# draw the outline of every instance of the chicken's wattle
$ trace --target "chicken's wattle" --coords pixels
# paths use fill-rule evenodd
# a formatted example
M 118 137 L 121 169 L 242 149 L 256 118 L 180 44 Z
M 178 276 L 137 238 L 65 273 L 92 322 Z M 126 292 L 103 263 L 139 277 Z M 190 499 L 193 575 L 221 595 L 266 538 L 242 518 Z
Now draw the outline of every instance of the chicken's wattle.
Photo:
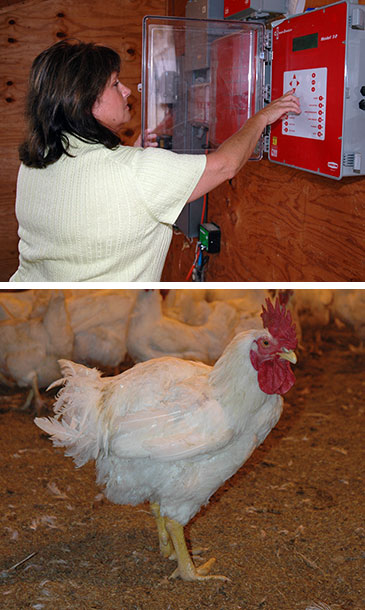
M 286 394 L 295 383 L 295 376 L 290 366 L 289 362 L 278 357 L 261 363 L 258 369 L 258 381 L 260 389 L 267 394 Z

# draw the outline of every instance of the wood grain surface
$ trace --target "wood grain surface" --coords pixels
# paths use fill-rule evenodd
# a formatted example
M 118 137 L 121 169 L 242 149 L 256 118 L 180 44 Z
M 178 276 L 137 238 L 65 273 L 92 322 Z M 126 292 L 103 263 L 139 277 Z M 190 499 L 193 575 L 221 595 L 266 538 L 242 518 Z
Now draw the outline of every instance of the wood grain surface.
M 267 159 L 257 162 L 249 162 L 235 179 L 222 185 L 209 195 L 208 218 L 220 226 L 222 234 L 221 253 L 210 255 L 206 280 L 224 282 L 255 281 L 312 282 L 363 281 L 365 276 L 365 257 L 364 242 L 365 220 L 365 178 L 348 178 L 341 181 L 335 181 L 271 163 Z M 184 281 L 194 258 L 195 239 L 192 243 L 181 235 L 175 235 L 168 256 L 162 277 L 163 281 Z

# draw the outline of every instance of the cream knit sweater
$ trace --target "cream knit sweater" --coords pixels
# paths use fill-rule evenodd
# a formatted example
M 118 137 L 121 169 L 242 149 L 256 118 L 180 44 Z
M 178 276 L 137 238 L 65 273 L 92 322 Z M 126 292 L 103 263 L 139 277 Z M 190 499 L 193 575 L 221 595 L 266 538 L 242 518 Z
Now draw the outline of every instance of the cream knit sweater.
M 68 135 L 71 146 L 69 151 L 74 158 L 63 155 L 57 162 L 42 169 L 29 168 L 21 164 L 18 176 L 16 206 L 16 213 L 19 225 L 19 268 L 9 280 L 18 282 L 51 281 L 55 282 L 72 281 L 159 281 L 172 236 L 172 226 L 202 175 L 206 161 L 205 155 L 179 155 L 162 149 L 148 148 L 144 149 L 121 146 L 112 151 L 99 144 L 88 144 Z

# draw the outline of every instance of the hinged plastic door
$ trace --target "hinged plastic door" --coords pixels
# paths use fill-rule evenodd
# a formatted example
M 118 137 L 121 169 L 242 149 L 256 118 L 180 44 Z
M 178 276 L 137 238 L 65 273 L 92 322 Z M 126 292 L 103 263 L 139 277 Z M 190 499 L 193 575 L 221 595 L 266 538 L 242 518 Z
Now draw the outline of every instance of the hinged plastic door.
M 181 153 L 200 154 L 214 149 L 241 127 L 245 121 L 263 106 L 264 74 L 263 48 L 265 29 L 261 23 L 248 23 L 229 21 L 147 16 L 143 20 L 142 132 L 146 129 L 157 134 L 159 146 Z M 263 146 L 261 140 L 252 158 L 261 159 Z

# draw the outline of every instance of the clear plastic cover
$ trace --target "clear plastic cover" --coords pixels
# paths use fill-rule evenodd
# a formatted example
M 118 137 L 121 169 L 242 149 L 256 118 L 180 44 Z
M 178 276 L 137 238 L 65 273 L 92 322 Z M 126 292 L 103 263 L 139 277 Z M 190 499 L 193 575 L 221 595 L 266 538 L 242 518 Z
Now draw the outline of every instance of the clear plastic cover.
M 143 22 L 142 131 L 148 130 L 157 134 L 159 146 L 183 153 L 200 153 L 214 149 L 241 127 L 245 121 L 263 106 L 264 65 L 261 57 L 264 35 L 264 26 L 260 23 L 255 23 L 164 17 L 145 17 Z M 262 158 L 261 140 L 252 158 Z

